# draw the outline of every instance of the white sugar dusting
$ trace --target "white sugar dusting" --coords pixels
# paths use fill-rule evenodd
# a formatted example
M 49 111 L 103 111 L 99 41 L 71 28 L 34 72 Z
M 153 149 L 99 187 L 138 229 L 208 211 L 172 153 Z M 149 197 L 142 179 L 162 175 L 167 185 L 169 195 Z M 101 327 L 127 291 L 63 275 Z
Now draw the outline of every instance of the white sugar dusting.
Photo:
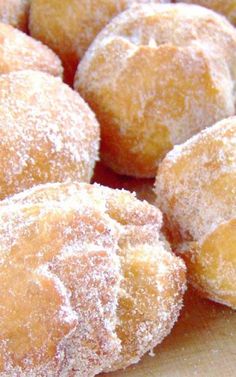
M 236 287 L 236 271 L 234 255 L 234 227 L 236 231 L 236 117 L 230 117 L 201 132 L 183 144 L 174 148 L 165 158 L 159 168 L 156 183 L 157 203 L 165 215 L 167 220 L 166 225 L 175 248 L 180 254 L 187 257 L 191 264 L 202 272 L 190 275 L 190 282 L 203 292 L 206 296 L 235 308 L 235 292 L 232 287 Z M 214 243 L 210 247 L 209 242 Z
M 136 156 L 146 157 L 150 150 L 150 144 L 159 147 L 160 137 L 156 133 L 159 126 L 164 126 L 168 134 L 171 145 L 182 143 L 198 132 L 214 123 L 235 113 L 235 89 L 236 33 L 234 28 L 222 17 L 209 10 L 194 5 L 174 4 L 139 4 L 117 16 L 110 23 L 96 38 L 87 51 L 79 65 L 75 79 L 75 87 L 92 107 L 97 115 L 105 135 L 111 127 L 121 138 L 130 140 L 128 150 Z M 103 160 L 112 168 L 129 175 L 143 175 L 137 169 L 119 165 L 124 152 L 122 148 L 115 148 L 113 152 L 104 152 Z M 157 155 L 156 165 L 163 156 Z
M 27 334 L 20 348 L 27 347 L 27 342 L 31 342 L 31 349 L 24 358 L 24 362 L 19 365 L 14 356 L 21 358 L 18 349 L 14 350 L 14 343 L 10 343 L 6 332 L 0 343 L 0 354 L 4 364 L 5 371 L 0 373 L 2 377 L 12 376 L 35 377 L 61 376 L 92 377 L 101 372 L 126 366 L 139 361 L 143 354 L 153 349 L 170 331 L 178 316 L 182 303 L 182 296 L 185 289 L 184 264 L 179 258 L 175 257 L 159 238 L 159 232 L 162 222 L 160 211 L 146 202 L 138 201 L 134 195 L 122 190 L 113 190 L 97 185 L 56 183 L 36 187 L 0 202 L 1 222 L 1 266 L 0 277 L 6 273 L 16 279 L 10 291 L 6 277 L 2 286 L 2 294 L 8 295 L 4 305 L 4 310 L 9 316 L 4 316 L 0 322 L 0 329 L 5 329 L 8 320 L 14 311 L 10 298 L 13 297 L 16 305 L 19 296 L 22 313 L 30 311 L 27 321 L 23 316 L 11 323 L 11 335 L 19 328 Z M 134 316 L 138 314 L 141 307 L 147 305 L 147 310 L 137 323 L 132 344 L 123 339 L 119 339 L 119 327 L 134 326 L 132 319 L 122 322 L 122 314 L 125 310 L 120 299 L 123 294 L 133 303 Z M 46 322 L 50 330 L 41 346 L 36 341 L 35 335 L 34 310 L 41 324 Z M 141 296 L 132 291 L 136 283 L 134 277 L 126 272 L 131 268 L 133 262 L 140 264 L 140 288 Z M 150 319 L 148 309 L 153 305 L 157 308 Z M 47 301 L 47 310 L 41 310 L 44 296 Z M 31 308 L 27 307 L 28 298 L 27 293 L 31 295 Z M 40 295 L 36 302 L 34 299 L 34 292 Z M 150 276 L 146 275 L 145 265 L 150 271 Z M 51 341 L 55 342 L 53 348 L 48 348 Z M 18 286 L 17 279 L 21 279 L 22 286 Z M 149 297 L 149 288 L 154 291 Z
M 169 183 L 172 182 L 171 169 L 177 164 L 181 164 L 181 161 L 185 161 L 189 158 L 191 162 L 191 166 L 186 164 L 186 169 L 178 176 L 177 181 L 170 187 L 157 176 L 156 191 L 159 195 L 159 204 L 165 213 L 169 213 L 168 204 L 169 199 L 176 195 L 178 198 L 178 207 L 176 205 L 174 218 L 180 223 L 180 228 L 190 233 L 193 239 L 203 242 L 205 237 L 212 232 L 220 224 L 228 221 L 236 216 L 236 205 L 235 201 L 236 187 L 234 183 L 236 171 L 236 122 L 234 116 L 218 123 L 214 126 L 203 131 L 183 144 L 174 148 L 166 157 L 164 161 L 165 170 L 168 169 Z M 224 175 L 229 175 L 232 180 L 232 185 L 222 187 L 222 194 L 225 192 L 225 195 L 214 194 L 211 189 L 211 184 L 221 179 L 224 179 Z M 198 152 L 193 161 L 193 156 L 199 145 L 201 145 L 201 153 Z M 216 147 L 210 147 L 206 146 L 211 142 L 215 143 Z M 191 217 L 192 221 L 188 221 Z
M 63 70 L 60 60 L 54 52 L 40 42 L 35 40 L 19 30 L 16 29 L 9 25 L 0 22 L 0 35 L 1 39 L 0 46 L 0 74 L 8 73 L 10 72 L 29 69 L 37 70 L 49 73 L 55 76 L 62 76 Z
M 34 1 L 30 9 L 30 13 L 29 28 L 32 36 L 43 41 L 59 54 L 63 60 L 66 66 L 71 64 L 75 64 L 74 70 L 76 70 L 76 62 L 70 63 L 71 54 L 77 62 L 81 59 L 96 36 L 115 16 L 126 9 L 138 4 L 153 3 L 166 3 L 170 0 L 104 0 L 97 5 L 96 0 L 82 0 L 58 7 L 49 0 L 45 1 Z
M 27 71 L 22 71 L 0 76 L 1 91 L 0 96 L 0 132 L 1 136 L 0 145 L 1 166 L 0 181 L 0 194 L 1 198 L 40 183 L 63 181 L 89 181 L 92 175 L 95 162 L 98 158 L 99 138 L 99 126 L 93 113 L 78 94 L 73 91 L 59 80 L 41 72 Z

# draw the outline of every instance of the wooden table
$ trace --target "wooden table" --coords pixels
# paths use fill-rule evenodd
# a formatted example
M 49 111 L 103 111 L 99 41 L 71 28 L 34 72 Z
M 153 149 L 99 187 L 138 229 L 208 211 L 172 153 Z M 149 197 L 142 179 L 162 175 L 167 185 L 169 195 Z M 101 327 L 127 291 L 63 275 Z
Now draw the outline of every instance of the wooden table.
M 210 377 L 236 377 L 236 313 L 228 308 L 201 298 L 190 288 L 189 288 L 185 296 L 185 303 L 179 320 L 170 335 L 154 351 L 156 356 L 152 357 L 147 354 L 138 365 L 131 367 L 126 370 L 110 374 L 103 374 L 102 377 Z M 96 168 L 95 181 L 114 188 L 125 188 L 132 191 L 136 191 L 139 198 L 153 202 L 154 198 L 152 191 L 153 181 L 138 180 L 117 176 L 106 168 L 100 165 Z

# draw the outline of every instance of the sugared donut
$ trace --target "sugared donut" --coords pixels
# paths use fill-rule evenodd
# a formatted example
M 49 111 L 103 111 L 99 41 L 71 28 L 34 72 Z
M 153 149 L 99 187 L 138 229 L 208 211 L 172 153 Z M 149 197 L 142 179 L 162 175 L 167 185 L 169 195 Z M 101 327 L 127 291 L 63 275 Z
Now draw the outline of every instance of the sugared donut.
M 236 50 L 236 30 L 224 18 L 205 8 L 187 4 L 140 5 L 117 16 L 97 37 L 86 53 L 80 64 L 76 75 L 75 86 L 97 114 L 102 130 L 101 156 L 103 161 L 117 173 L 140 177 L 155 177 L 158 163 L 173 146 L 183 142 L 202 129 L 235 112 L 233 87 L 235 76 Z
M 156 183 L 157 200 L 158 204 L 166 216 L 166 229 L 175 250 L 183 256 L 187 263 L 190 281 L 203 295 L 216 301 L 221 302 L 236 309 L 236 117 L 232 117 L 220 122 L 191 139 L 184 144 L 176 147 L 168 154 L 159 167 Z
M 94 171 L 92 182 L 96 183 L 116 189 L 124 189 L 135 193 L 138 199 L 145 200 L 151 204 L 154 204 L 156 200 L 156 196 L 154 190 L 154 185 L 155 179 L 139 179 L 131 177 L 119 175 L 115 173 L 109 168 L 100 161 L 96 165 Z
M 54 52 L 40 42 L 35 40 L 19 30 L 16 29 L 9 25 L 0 22 L 0 74 L 21 70 L 28 69 L 38 70 L 43 71 L 55 76 L 62 76 L 63 70 L 60 60 Z
M 206 7 L 215 11 L 221 13 L 227 17 L 233 24 L 236 24 L 236 1 L 234 0 L 176 0 L 175 2 L 187 3 L 191 4 L 192 3 L 200 5 Z
M 28 17 L 30 2 L 30 0 L 0 0 L 0 22 L 5 22 L 3 23 L 9 24 L 23 31 L 27 31 L 28 21 Z
M 185 269 L 182 260 L 174 255 L 160 238 L 161 214 L 159 210 L 145 202 L 138 201 L 135 196 L 125 191 L 114 190 L 97 185 L 79 184 L 50 184 L 37 187 L 14 196 L 0 203 L 0 235 L 1 255 L 0 278 L 1 285 L 0 308 L 0 371 L 6 375 L 37 376 L 64 376 L 91 377 L 102 371 L 114 370 L 138 362 L 142 355 L 150 350 L 168 334 L 177 318 L 182 304 L 182 296 L 185 289 Z
M 0 76 L 0 159 L 1 163 L 0 176 L 0 199 L 41 183 L 68 181 L 89 181 L 93 173 L 93 168 L 98 155 L 99 141 L 99 126 L 92 111 L 80 96 L 58 78 L 39 71 L 20 71 Z
M 76 0 L 32 0 L 30 15 L 30 32 L 33 37 L 40 40 L 54 50 L 61 58 L 64 64 L 65 70 L 65 80 L 70 83 L 73 83 L 74 75 L 79 61 L 95 37 L 112 18 L 132 4 L 154 2 L 154 3 L 169 2 L 168 0 Z

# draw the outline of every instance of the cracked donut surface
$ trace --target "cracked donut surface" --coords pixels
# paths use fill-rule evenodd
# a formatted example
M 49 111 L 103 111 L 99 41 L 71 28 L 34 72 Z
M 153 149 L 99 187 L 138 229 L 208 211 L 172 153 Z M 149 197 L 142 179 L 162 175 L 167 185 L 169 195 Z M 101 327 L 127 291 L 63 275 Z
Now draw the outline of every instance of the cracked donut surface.
M 77 0 L 31 0 L 29 29 L 32 36 L 46 44 L 58 54 L 62 60 L 65 68 L 65 78 L 66 82 L 73 83 L 74 75 L 79 62 L 82 57 L 96 36 L 111 19 L 118 14 L 129 7 L 137 3 L 159 3 L 170 2 L 167 0 Z
M 233 26 L 218 14 L 199 6 L 183 4 L 145 4 L 134 7 L 117 16 L 97 37 L 87 51 L 78 67 L 74 86 L 90 105 L 95 112 L 101 125 L 101 155 L 103 162 L 120 174 L 142 177 L 155 177 L 158 163 L 173 146 L 185 141 L 205 127 L 210 126 L 217 121 L 235 113 L 235 97 L 234 92 L 236 52 L 236 32 Z
M 178 316 L 185 287 L 185 270 L 184 263 L 170 251 L 166 242 L 160 238 L 160 230 L 162 219 L 160 211 L 147 203 L 137 200 L 134 195 L 124 191 L 114 190 L 96 185 L 80 184 L 47 184 L 29 190 L 0 202 L 1 219 L 0 224 L 1 251 L 0 257 L 1 304 L 0 309 L 0 376 L 18 375 L 25 376 L 48 376 L 51 372 L 55 376 L 93 376 L 103 371 L 114 370 L 127 366 L 138 361 L 145 352 L 153 349 L 170 331 Z

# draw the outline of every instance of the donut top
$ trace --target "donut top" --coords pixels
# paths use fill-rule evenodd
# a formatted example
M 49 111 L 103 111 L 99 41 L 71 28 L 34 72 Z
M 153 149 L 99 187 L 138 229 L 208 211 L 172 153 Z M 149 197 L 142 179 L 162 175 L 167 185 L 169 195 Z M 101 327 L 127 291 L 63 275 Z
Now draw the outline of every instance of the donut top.
M 234 27 L 222 16 L 208 9 L 196 5 L 178 4 L 156 4 L 137 4 L 116 17 L 105 27 L 92 44 L 87 53 L 88 55 L 93 53 L 97 48 L 101 48 L 101 44 L 105 45 L 113 39 L 120 38 L 137 46 L 149 46 L 153 48 L 166 44 L 170 44 L 180 47 L 185 47 L 193 44 L 197 44 L 211 51 L 221 51 L 228 61 L 235 63 L 236 55 L 234 50 L 236 45 L 236 32 Z
M 131 140 L 131 152 L 139 156 L 146 147 L 150 155 L 156 153 L 156 145 L 153 141 L 157 125 L 165 127 L 167 144 L 165 152 L 175 144 L 180 144 L 205 127 L 235 113 L 235 92 L 236 34 L 235 28 L 223 17 L 207 9 L 198 6 L 183 4 L 146 4 L 138 5 L 124 12 L 112 20 L 93 42 L 79 65 L 75 79 L 75 87 L 93 107 L 101 124 L 111 124 L 124 139 Z M 112 96 L 117 101 L 111 101 Z M 126 174 L 130 174 L 128 168 Z M 152 167 L 155 172 L 156 166 Z
M 207 236 L 217 228 L 217 226 L 230 220 L 236 218 L 236 117 L 230 117 L 203 131 L 180 146 L 175 146 L 173 150 L 167 155 L 160 166 L 157 177 L 156 186 L 161 203 L 161 207 L 164 212 L 168 214 L 170 206 L 174 214 L 173 221 L 177 221 L 181 228 L 186 230 L 182 238 L 197 240 L 202 243 Z M 164 193 L 163 197 L 160 193 Z

